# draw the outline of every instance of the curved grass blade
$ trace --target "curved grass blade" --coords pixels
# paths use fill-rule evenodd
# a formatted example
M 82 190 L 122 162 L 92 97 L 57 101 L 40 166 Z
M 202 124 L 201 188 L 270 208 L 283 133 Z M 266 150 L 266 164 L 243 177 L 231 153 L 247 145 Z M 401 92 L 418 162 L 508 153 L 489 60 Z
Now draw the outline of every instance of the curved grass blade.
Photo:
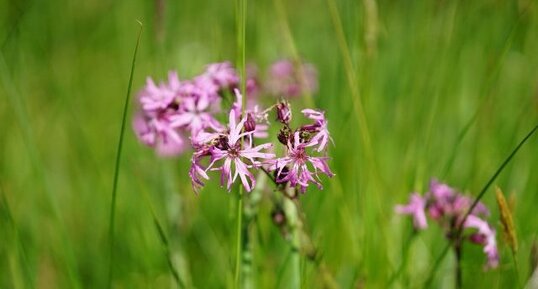
M 143 28 L 143 24 L 138 20 L 140 27 L 135 48 L 133 55 L 129 79 L 126 97 L 125 99 L 122 116 L 122 120 L 118 143 L 116 156 L 112 190 L 112 197 L 110 211 L 109 228 L 110 256 L 108 276 L 108 283 L 107 288 L 111 288 L 113 275 L 114 261 L 114 234 L 115 212 L 117 193 L 119 171 L 119 167 L 121 159 L 121 155 L 123 144 L 123 140 L 126 123 L 127 113 L 130 99 L 133 77 L 135 68 L 136 58 Z
M 167 260 L 167 263 L 174 279 L 179 288 L 183 289 L 187 288 L 180 276 L 172 261 L 171 252 L 169 244 L 168 238 L 163 227 L 159 221 L 156 214 L 149 197 L 144 189 L 144 196 L 146 200 L 146 204 L 147 204 L 150 210 L 155 227 L 159 236 L 159 238 L 164 248 Z

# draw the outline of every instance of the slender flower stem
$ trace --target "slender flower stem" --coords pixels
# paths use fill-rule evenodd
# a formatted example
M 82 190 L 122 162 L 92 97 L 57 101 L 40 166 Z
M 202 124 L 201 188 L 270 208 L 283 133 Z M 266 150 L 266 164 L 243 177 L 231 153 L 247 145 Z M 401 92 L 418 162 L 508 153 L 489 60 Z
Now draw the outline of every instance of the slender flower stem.
M 242 109 L 244 113 L 247 95 L 246 88 L 246 64 L 245 59 L 246 49 L 246 10 L 247 0 L 239 0 L 236 2 L 237 38 L 237 56 L 237 65 L 240 69 L 241 83 L 241 91 L 244 96 L 242 100 Z M 242 251 L 244 247 L 243 244 L 244 239 L 243 236 L 243 187 L 240 185 L 237 206 L 237 219 L 236 230 L 237 228 L 236 252 L 234 284 L 234 289 L 238 289 L 242 288 L 241 283 L 242 262 L 241 261 Z
M 460 239 L 455 242 L 453 246 L 455 254 L 456 259 L 455 278 L 455 288 L 457 289 L 461 289 L 463 284 L 462 279 L 462 270 L 461 266 L 462 258 L 462 240 Z
M 243 239 L 242 234 L 243 229 L 242 226 L 243 204 L 243 187 L 241 186 L 239 190 L 239 194 L 237 204 L 237 219 L 236 228 L 237 232 L 236 241 L 236 255 L 234 283 L 234 289 L 236 288 L 238 289 L 242 287 L 240 287 L 241 271 L 241 261 L 242 243 Z
M 293 200 L 287 197 L 283 197 L 283 205 L 286 216 L 287 221 L 291 231 L 290 236 L 289 242 L 291 247 L 291 260 L 292 272 L 291 276 L 292 280 L 289 288 L 294 289 L 301 289 L 301 274 L 300 265 L 301 255 L 300 250 L 301 246 L 300 233 L 300 220 L 297 207 Z M 289 188 L 293 190 L 296 188 Z

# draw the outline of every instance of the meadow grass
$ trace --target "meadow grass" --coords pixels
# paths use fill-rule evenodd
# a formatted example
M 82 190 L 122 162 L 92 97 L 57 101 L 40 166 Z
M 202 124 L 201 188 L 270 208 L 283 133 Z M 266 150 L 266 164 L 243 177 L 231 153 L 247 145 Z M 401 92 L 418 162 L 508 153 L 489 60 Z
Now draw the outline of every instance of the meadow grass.
M 461 264 L 463 288 L 510 288 L 518 282 L 514 258 L 519 265 L 519 277 L 524 285 L 532 269 L 529 257 L 538 229 L 534 203 L 538 202 L 538 161 L 536 137 L 530 139 L 491 184 L 499 185 L 513 204 L 513 218 L 520 246 L 514 257 L 503 239 L 493 189 L 482 190 L 492 174 L 538 120 L 538 6 L 532 1 L 348 1 L 332 0 L 294 1 L 248 1 L 238 19 L 238 2 L 164 1 L 165 9 L 160 11 L 155 1 L 0 1 L 0 277 L 0 288 L 102 288 L 108 286 L 110 249 L 114 252 L 113 288 L 235 288 L 242 260 L 236 241 L 244 238 L 237 236 L 237 188 L 226 194 L 217 184 L 209 184 L 199 195 L 193 194 L 187 174 L 190 158 L 158 159 L 151 150 L 138 143 L 127 122 L 119 165 L 113 244 L 110 248 L 110 195 L 125 95 L 138 28 L 137 19 L 145 23 L 132 82 L 133 94 L 144 85 L 145 77 L 165 78 L 168 70 L 177 69 L 183 79 L 200 73 L 206 63 L 230 59 L 243 71 L 246 64 L 255 61 L 262 73 L 275 59 L 304 59 L 316 65 L 319 75 L 320 92 L 292 103 L 297 108 L 305 103 L 326 110 L 334 143 L 330 150 L 334 179 L 324 179 L 324 191 L 311 188 L 300 199 L 301 218 L 317 252 L 315 260 L 295 255 L 271 219 L 272 203 L 263 198 L 257 205 L 257 216 L 242 218 L 248 225 L 251 268 L 246 275 L 255 288 L 290 288 L 293 281 L 301 288 L 424 288 L 454 288 L 454 258 L 440 229 L 434 226 L 413 236 L 410 220 L 394 214 L 393 205 L 405 202 L 411 191 L 424 192 L 433 176 L 475 196 L 483 195 L 482 201 L 492 209 L 491 223 L 497 226 L 501 261 L 499 269 L 483 272 L 484 257 L 480 246 L 464 245 Z

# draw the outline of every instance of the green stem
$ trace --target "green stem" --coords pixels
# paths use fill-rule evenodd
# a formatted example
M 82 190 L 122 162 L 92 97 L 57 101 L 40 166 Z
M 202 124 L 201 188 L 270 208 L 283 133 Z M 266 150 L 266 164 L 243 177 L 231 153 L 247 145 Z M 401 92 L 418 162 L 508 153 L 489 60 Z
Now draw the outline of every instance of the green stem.
M 243 240 L 242 235 L 243 229 L 242 225 L 243 207 L 243 188 L 244 187 L 240 186 L 238 199 L 237 204 L 237 219 L 236 228 L 237 232 L 236 241 L 236 253 L 235 268 L 234 285 L 234 289 L 238 289 L 241 288 L 240 282 L 241 276 L 241 260 L 242 244 Z
M 124 131 L 125 131 L 128 107 L 129 105 L 132 85 L 137 53 L 138 51 L 141 35 L 143 27 L 142 23 L 138 21 L 140 27 L 135 48 L 133 55 L 129 79 L 128 86 L 123 109 L 121 126 L 116 156 L 112 190 L 112 197 L 110 210 L 109 229 L 109 238 L 110 258 L 108 276 L 107 288 L 111 288 L 112 284 L 114 264 L 114 239 L 115 219 L 115 215 L 119 169 L 123 145 Z
M 283 204 L 284 210 L 286 217 L 290 230 L 289 242 L 291 247 L 291 257 L 290 255 L 292 269 L 291 276 L 292 280 L 289 288 L 294 289 L 301 289 L 301 254 L 300 250 L 301 246 L 301 235 L 300 221 L 297 207 L 293 200 L 289 199 L 288 197 L 284 197 Z
M 237 35 L 237 46 L 238 50 L 237 65 L 240 69 L 241 83 L 241 93 L 243 93 L 242 106 L 243 113 L 245 107 L 247 95 L 246 90 L 246 63 L 245 59 L 246 51 L 246 14 L 247 0 L 238 0 L 236 5 Z M 242 264 L 241 260 L 243 245 L 243 222 L 243 186 L 240 186 L 239 191 L 239 195 L 237 205 L 237 219 L 236 230 L 237 228 L 235 271 L 234 282 L 234 289 L 238 289 L 242 288 L 241 280 Z
M 455 242 L 453 247 L 456 259 L 455 278 L 455 288 L 457 289 L 461 289 L 463 284 L 462 277 L 462 270 L 461 266 L 462 258 L 462 240 L 460 239 Z

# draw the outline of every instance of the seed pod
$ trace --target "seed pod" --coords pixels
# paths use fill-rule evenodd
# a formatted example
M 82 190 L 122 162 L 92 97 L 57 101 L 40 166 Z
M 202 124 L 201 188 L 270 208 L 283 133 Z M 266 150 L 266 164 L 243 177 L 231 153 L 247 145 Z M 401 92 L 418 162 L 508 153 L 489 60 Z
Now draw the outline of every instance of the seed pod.
M 500 188 L 496 187 L 496 198 L 500 213 L 500 217 L 503 229 L 504 238 L 507 243 L 511 249 L 513 254 L 516 254 L 518 250 L 518 246 L 515 228 L 514 225 L 512 215 L 509 208 L 506 200 Z

